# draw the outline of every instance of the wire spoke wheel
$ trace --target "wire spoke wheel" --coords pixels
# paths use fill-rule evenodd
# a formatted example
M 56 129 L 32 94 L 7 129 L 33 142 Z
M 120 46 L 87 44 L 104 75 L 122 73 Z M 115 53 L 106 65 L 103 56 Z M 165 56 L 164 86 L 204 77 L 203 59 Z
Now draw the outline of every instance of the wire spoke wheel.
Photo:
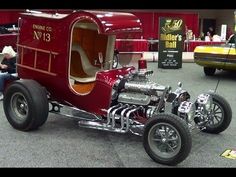
M 219 123 L 220 125 L 223 121 L 224 116 L 224 112 L 222 106 L 216 102 L 214 102 L 213 105 L 214 105 L 212 109 L 211 116 L 208 126 L 212 128 L 219 126 Z

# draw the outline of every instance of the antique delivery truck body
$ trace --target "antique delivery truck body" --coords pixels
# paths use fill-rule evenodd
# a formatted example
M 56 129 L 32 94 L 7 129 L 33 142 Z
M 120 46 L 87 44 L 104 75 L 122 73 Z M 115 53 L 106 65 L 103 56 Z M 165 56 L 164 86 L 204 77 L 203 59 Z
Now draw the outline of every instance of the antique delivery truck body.
M 45 123 L 49 112 L 66 115 L 78 121 L 79 126 L 120 133 L 130 132 L 134 134 L 143 136 L 143 145 L 148 155 L 156 162 L 169 165 L 175 165 L 183 161 L 190 153 L 192 142 L 190 131 L 196 127 L 203 131 L 211 133 L 219 133 L 223 131 L 229 126 L 232 115 L 230 106 L 224 98 L 214 93 L 201 93 L 195 101 L 190 103 L 190 95 L 182 88 L 180 82 L 178 88 L 172 92 L 170 88 L 151 81 L 147 78 L 153 72 L 148 70 L 146 60 L 139 60 L 139 67 L 137 71 L 134 67 L 124 67 L 117 69 L 112 69 L 116 33 L 141 32 L 141 24 L 137 17 L 129 13 L 93 11 L 74 11 L 69 14 L 51 14 L 31 12 L 22 14 L 19 20 L 18 56 L 17 67 L 18 77 L 6 84 L 3 103 L 5 114 L 10 124 L 18 130 L 27 131 L 36 129 Z

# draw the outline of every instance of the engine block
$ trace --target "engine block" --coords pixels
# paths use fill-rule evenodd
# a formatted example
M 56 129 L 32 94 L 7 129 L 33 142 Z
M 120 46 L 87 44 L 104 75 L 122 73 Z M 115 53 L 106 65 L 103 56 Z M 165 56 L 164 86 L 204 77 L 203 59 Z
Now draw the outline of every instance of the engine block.
M 148 81 L 146 82 L 130 81 L 129 81 L 125 83 L 125 89 L 127 90 L 139 92 L 143 92 L 148 93 L 152 91 L 156 91 L 163 92 L 165 89 L 165 87 L 161 85 L 159 85 L 153 82 Z
M 147 105 L 149 104 L 151 100 L 151 96 L 146 95 L 141 93 L 123 92 L 124 93 L 120 93 L 118 97 L 118 102 L 123 103 L 138 105 Z

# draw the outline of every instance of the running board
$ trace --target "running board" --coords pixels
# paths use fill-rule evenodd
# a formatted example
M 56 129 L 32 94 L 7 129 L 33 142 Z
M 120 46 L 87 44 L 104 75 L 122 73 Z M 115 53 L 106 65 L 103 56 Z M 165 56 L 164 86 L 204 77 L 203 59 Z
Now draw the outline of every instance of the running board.
M 85 111 L 77 108 L 76 107 L 68 106 L 61 104 L 60 104 L 56 102 L 50 102 L 51 104 L 51 108 L 49 112 L 52 113 L 57 114 L 70 118 L 74 119 L 81 120 L 96 121 L 101 120 L 101 117 L 100 117 L 96 115 Z
M 92 121 L 88 121 L 80 120 L 82 121 L 78 121 L 78 125 L 81 127 L 94 129 L 107 131 L 111 132 L 122 133 L 127 133 L 127 131 L 120 128 L 113 128 L 112 126 L 105 123 L 96 122 Z

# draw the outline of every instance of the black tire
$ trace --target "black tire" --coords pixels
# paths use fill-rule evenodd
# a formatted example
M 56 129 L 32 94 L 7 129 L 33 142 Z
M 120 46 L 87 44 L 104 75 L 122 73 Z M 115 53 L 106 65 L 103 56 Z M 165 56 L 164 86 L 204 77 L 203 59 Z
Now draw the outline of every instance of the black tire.
M 204 67 L 204 71 L 205 75 L 209 76 L 213 76 L 215 74 L 216 68 L 214 68 Z
M 14 82 L 10 85 L 9 85 L 4 94 L 3 106 L 6 117 L 10 124 L 16 129 L 23 131 L 27 131 L 34 130 L 41 126 L 46 122 L 48 115 L 49 109 L 49 105 L 47 95 L 45 89 L 39 84 L 33 80 L 19 80 Z
M 211 124 L 207 124 L 206 129 L 201 130 L 204 132 L 210 133 L 217 134 L 224 131 L 224 130 L 228 128 L 232 119 L 232 110 L 230 105 L 226 100 L 226 99 L 219 95 L 218 94 L 210 93 L 212 95 L 213 103 L 212 110 L 213 108 L 213 114 L 214 112 L 214 108 L 216 113 L 220 111 L 216 110 L 218 107 L 222 112 L 222 114 L 214 114 L 213 120 L 212 125 Z M 219 123 L 214 124 L 214 120 L 221 120 L 217 122 Z M 220 116 L 218 115 L 222 115 L 222 118 L 218 117 L 218 119 L 216 119 L 216 116 Z M 211 123 L 210 121 L 209 123 Z
M 143 141 L 143 145 L 145 150 L 150 157 L 156 162 L 167 165 L 176 165 L 186 159 L 191 150 L 192 144 L 192 138 L 188 127 L 186 123 L 179 117 L 173 114 L 160 114 L 152 118 L 147 121 L 144 128 Z M 171 146 L 170 142 L 174 144 L 175 140 L 171 140 L 166 138 L 167 142 L 162 141 L 163 137 L 158 135 L 157 134 L 158 125 L 159 126 L 164 126 L 168 127 L 169 133 L 169 137 L 167 138 L 175 137 L 174 136 L 176 132 L 177 138 L 177 142 L 176 140 L 177 145 L 175 151 L 177 151 L 172 154 L 168 155 L 168 152 L 161 152 L 158 148 L 169 145 Z M 151 140 L 153 131 L 155 133 L 153 136 L 157 139 L 154 141 L 153 139 Z M 172 131 L 172 135 L 170 137 L 170 131 Z M 159 146 L 157 142 L 161 142 Z M 165 133 L 165 137 L 167 135 L 166 131 Z M 161 139 L 156 138 L 159 136 L 160 138 Z M 155 131 L 156 126 L 157 128 Z M 161 134 L 160 131 L 158 132 Z M 172 147 L 171 148 L 173 151 Z

